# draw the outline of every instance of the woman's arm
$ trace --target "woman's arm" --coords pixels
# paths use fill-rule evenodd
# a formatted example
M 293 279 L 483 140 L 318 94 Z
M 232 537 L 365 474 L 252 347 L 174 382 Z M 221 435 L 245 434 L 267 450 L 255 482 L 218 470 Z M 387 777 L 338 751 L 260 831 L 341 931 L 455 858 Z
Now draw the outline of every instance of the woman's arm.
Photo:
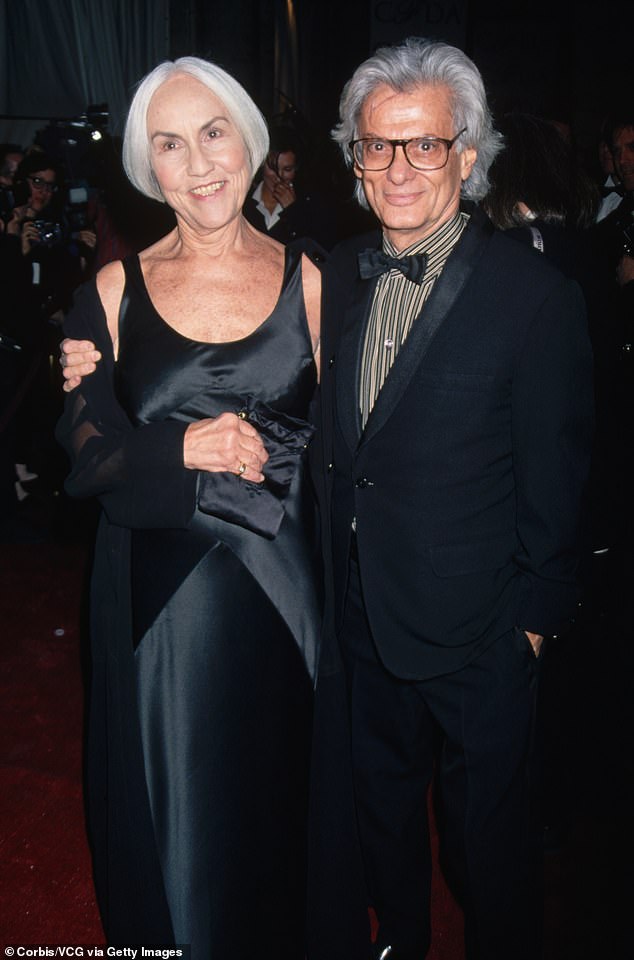
M 131 528 L 187 527 L 196 506 L 199 471 L 239 472 L 241 463 L 248 464 L 240 476 L 259 482 L 262 478 L 261 467 L 268 457 L 257 432 L 250 424 L 231 414 L 193 424 L 176 421 L 165 421 L 134 427 L 118 403 L 113 390 L 114 353 L 103 304 L 94 283 L 82 288 L 64 327 L 74 340 L 93 343 L 101 358 L 92 374 L 82 379 L 80 385 L 69 394 L 57 431 L 57 438 L 67 451 L 71 460 L 71 471 L 66 483 L 67 492 L 76 497 L 98 497 L 111 522 Z

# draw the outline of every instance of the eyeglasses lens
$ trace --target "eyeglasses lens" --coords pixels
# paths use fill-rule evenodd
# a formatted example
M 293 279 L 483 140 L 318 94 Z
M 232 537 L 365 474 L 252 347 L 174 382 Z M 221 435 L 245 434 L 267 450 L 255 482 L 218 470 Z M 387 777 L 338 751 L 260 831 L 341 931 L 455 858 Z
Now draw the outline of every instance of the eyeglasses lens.
M 445 141 L 432 138 L 424 138 L 406 141 L 403 145 L 407 159 L 412 166 L 421 170 L 431 170 L 443 167 L 447 161 L 448 153 L 448 146 Z M 355 159 L 360 167 L 365 170 L 378 171 L 387 169 L 393 161 L 396 147 L 389 140 L 360 140 L 355 143 L 354 148 Z

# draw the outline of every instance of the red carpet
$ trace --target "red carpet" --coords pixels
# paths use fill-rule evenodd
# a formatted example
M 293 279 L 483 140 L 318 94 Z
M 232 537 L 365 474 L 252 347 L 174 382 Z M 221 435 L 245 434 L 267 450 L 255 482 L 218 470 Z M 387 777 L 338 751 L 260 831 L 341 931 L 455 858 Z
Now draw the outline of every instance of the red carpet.
M 0 890 L 1 944 L 95 944 L 104 942 L 93 894 L 82 807 L 81 768 L 83 713 L 82 656 L 79 625 L 82 591 L 88 552 L 82 544 L 48 540 L 38 544 L 1 544 L 0 647 L 0 804 L 2 883 Z M 572 804 L 569 836 L 560 851 L 546 857 L 546 960 L 615 960 L 631 956 L 632 827 L 631 744 L 629 729 L 632 715 L 631 652 L 621 660 L 628 666 L 616 672 L 612 658 L 595 655 L 599 638 L 603 649 L 617 640 L 630 652 L 624 632 L 594 622 L 575 638 L 575 658 L 565 667 L 573 692 L 568 708 L 575 731 L 568 758 Z M 428 960 L 463 960 L 461 915 L 437 869 L 433 886 L 433 944 Z
M 104 943 L 92 888 L 89 853 L 85 839 L 81 781 L 82 718 L 83 706 L 79 637 L 79 603 L 86 551 L 75 545 L 44 544 L 0 546 L 2 574 L 0 663 L 2 672 L 0 747 L 2 785 L 0 799 L 2 885 L 0 892 L 3 942 L 8 943 Z
M 91 883 L 89 854 L 85 836 L 81 784 L 83 701 L 80 638 L 80 608 L 87 553 L 81 545 L 49 543 L 0 545 L 2 573 L 0 664 L 2 671 L 1 777 L 0 820 L 2 831 L 0 858 L 3 868 L 0 907 L 3 943 L 91 944 L 104 942 Z M 462 917 L 437 870 L 433 883 L 435 938 L 429 960 L 462 960 Z

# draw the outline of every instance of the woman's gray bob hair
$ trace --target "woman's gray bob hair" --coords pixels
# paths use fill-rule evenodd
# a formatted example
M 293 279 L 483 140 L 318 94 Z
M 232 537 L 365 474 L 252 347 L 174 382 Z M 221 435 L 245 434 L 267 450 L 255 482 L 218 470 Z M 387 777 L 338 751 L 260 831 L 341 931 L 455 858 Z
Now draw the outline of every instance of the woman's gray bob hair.
M 408 92 L 419 85 L 444 86 L 450 91 L 455 132 L 466 126 L 466 133 L 456 141 L 455 149 L 460 152 L 468 146 L 477 150 L 477 158 L 469 177 L 462 185 L 462 195 L 473 200 L 483 199 L 489 189 L 488 171 L 503 142 L 501 135 L 494 129 L 481 74 L 473 62 L 459 49 L 444 43 L 411 36 L 399 45 L 380 48 L 359 66 L 344 88 L 340 102 L 340 121 L 331 134 L 339 144 L 347 165 L 353 166 L 353 158 L 348 143 L 358 136 L 358 121 L 364 101 L 379 85 L 386 85 L 399 92 Z M 357 181 L 355 193 L 358 201 L 367 208 L 361 181 Z
M 150 146 L 147 129 L 147 115 L 152 96 L 172 76 L 183 75 L 191 76 L 205 86 L 222 101 L 245 144 L 252 177 L 262 164 L 268 152 L 269 139 L 266 123 L 260 111 L 245 90 L 231 75 L 215 64 L 195 57 L 183 57 L 174 61 L 164 61 L 153 69 L 140 83 L 135 93 L 128 113 L 123 142 L 123 164 L 129 180 L 141 193 L 153 199 L 165 202 L 152 169 Z

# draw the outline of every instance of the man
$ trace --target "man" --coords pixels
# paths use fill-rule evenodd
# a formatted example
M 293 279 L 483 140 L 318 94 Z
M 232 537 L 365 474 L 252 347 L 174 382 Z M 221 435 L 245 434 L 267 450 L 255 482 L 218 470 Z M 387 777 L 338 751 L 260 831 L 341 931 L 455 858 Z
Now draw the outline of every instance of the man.
M 475 207 L 461 209 L 461 193 L 475 201 L 486 193 L 488 167 L 499 148 L 478 71 L 461 51 L 443 44 L 411 39 L 399 47 L 380 50 L 358 69 L 342 95 L 342 121 L 335 133 L 382 230 L 339 246 L 326 273 L 320 438 L 311 452 L 320 497 L 328 593 L 325 638 L 338 638 L 325 649 L 317 699 L 313 844 L 329 861 L 321 882 L 313 878 L 309 895 L 324 904 L 323 922 L 308 947 L 312 958 L 422 960 L 430 944 L 430 863 L 426 799 L 440 737 L 444 854 L 464 906 L 468 958 L 527 960 L 539 955 L 539 838 L 532 816 L 529 778 L 537 660 L 544 636 L 560 630 L 575 612 L 577 529 L 591 433 L 591 362 L 580 291 L 538 255 L 498 233 Z M 367 894 L 379 920 L 378 941 L 370 946 L 365 893 L 351 863 L 357 826 Z M 96 356 L 66 357 L 66 377 L 89 372 Z M 347 704 L 336 698 L 339 650 L 345 665 Z M 350 757 L 356 812 L 344 787 Z
M 501 144 L 492 128 L 480 74 L 461 50 L 412 38 L 399 47 L 380 50 L 358 68 L 344 91 L 336 137 L 357 178 L 360 196 L 379 218 L 382 232 L 348 241 L 333 252 L 332 264 L 339 277 L 327 283 L 322 346 L 322 506 L 326 542 L 331 541 L 332 605 L 329 612 L 343 655 L 349 700 L 352 770 L 362 856 L 369 897 L 380 923 L 374 955 L 399 960 L 423 960 L 430 942 L 429 905 L 431 871 L 426 806 L 438 732 L 441 740 L 439 771 L 444 854 L 465 909 L 467 957 L 516 960 L 540 956 L 539 837 L 532 814 L 532 737 L 537 667 L 543 638 L 563 629 L 575 611 L 578 522 L 589 453 L 592 416 L 591 358 L 580 291 L 541 258 L 493 229 L 477 207 L 461 205 L 461 196 L 477 200 L 486 193 L 488 167 Z

